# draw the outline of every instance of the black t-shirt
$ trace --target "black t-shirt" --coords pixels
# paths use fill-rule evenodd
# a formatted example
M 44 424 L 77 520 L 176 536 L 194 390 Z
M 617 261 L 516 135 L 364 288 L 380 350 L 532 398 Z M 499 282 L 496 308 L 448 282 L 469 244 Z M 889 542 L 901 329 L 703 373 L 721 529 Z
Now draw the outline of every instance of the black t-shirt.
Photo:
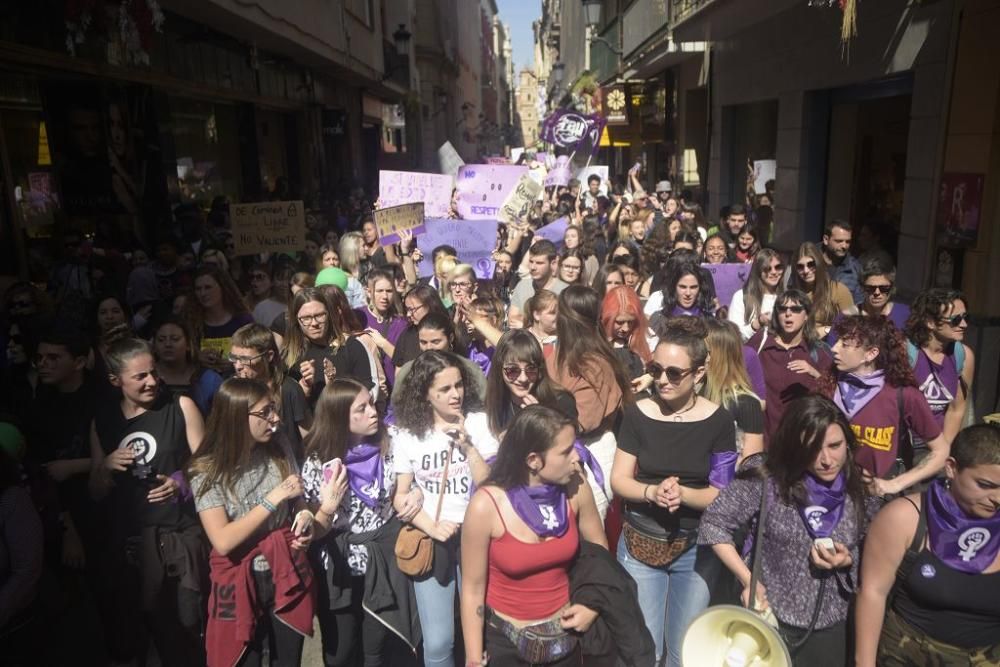
M 572 393 L 565 391 L 558 391 L 556 394 L 556 400 L 554 405 L 546 405 L 558 411 L 574 422 L 578 422 L 578 412 L 575 399 Z M 522 408 L 509 400 L 505 410 L 504 419 L 505 429 L 509 427 L 514 418 L 519 414 Z
M 633 351 L 627 347 L 613 347 L 613 351 L 615 355 L 621 362 L 629 374 L 630 379 L 635 379 L 641 377 L 645 372 L 645 368 L 641 358 Z
M 354 338 L 348 338 L 344 344 L 336 348 L 325 345 L 318 345 L 309 341 L 303 355 L 294 362 L 289 370 L 289 376 L 297 381 L 301 379 L 300 364 L 306 360 L 315 362 L 313 390 L 308 400 L 310 407 L 314 407 L 325 385 L 324 367 L 323 360 L 330 359 L 334 366 L 337 378 L 351 378 L 360 382 L 370 389 L 372 388 L 372 366 L 367 350 L 361 342 Z
M 392 360 L 394 365 L 399 369 L 408 362 L 414 360 L 421 352 L 419 342 L 417 328 L 411 325 L 404 330 L 395 344 L 395 350 Z
M 710 460 L 714 453 L 735 451 L 735 429 L 733 415 L 721 407 L 704 420 L 690 422 L 659 421 L 643 414 L 636 403 L 625 407 L 617 437 L 617 445 L 623 451 L 637 457 L 636 481 L 646 484 L 658 484 L 668 477 L 677 476 L 682 486 L 701 489 L 709 486 Z M 631 512 L 648 521 L 651 528 L 665 530 L 697 528 L 702 512 L 683 505 L 673 514 L 656 505 L 629 502 L 627 506 Z
M 281 429 L 285 434 L 297 461 L 301 465 L 304 461 L 304 453 L 301 435 L 299 431 L 299 423 L 308 428 L 311 421 L 311 412 L 306 398 L 298 382 L 291 378 L 286 376 L 281 387 Z
M 759 399 L 755 396 L 748 394 L 740 394 L 737 398 L 736 402 L 728 406 L 734 417 L 738 429 L 744 433 L 757 434 L 763 434 L 764 430 L 764 413 Z
M 121 536 L 137 535 L 143 526 L 156 526 L 177 530 L 198 524 L 192 501 L 149 503 L 147 497 L 148 491 L 162 484 L 157 475 L 169 476 L 185 467 L 190 456 L 185 419 L 179 400 L 163 389 L 152 408 L 130 419 L 125 418 L 119 402 L 107 402 L 98 407 L 95 424 L 101 447 L 106 455 L 119 448 L 131 447 L 136 455 L 135 462 L 127 471 L 114 473 L 114 485 L 111 499 L 113 522 Z

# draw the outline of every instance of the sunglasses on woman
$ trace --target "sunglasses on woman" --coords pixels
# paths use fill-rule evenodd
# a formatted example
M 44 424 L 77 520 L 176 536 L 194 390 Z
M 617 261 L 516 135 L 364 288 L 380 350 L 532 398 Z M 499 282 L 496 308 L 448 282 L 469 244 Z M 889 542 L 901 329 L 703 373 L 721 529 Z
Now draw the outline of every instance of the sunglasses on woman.
M 883 294 L 889 294 L 893 288 L 893 284 L 891 283 L 885 285 L 870 285 L 866 284 L 861 287 L 868 295 Z
M 810 259 L 801 263 L 797 263 L 796 266 L 797 270 L 802 271 L 809 270 L 813 270 L 816 268 L 816 264 L 815 260 Z
M 966 311 L 949 317 L 943 318 L 939 318 L 940 322 L 949 324 L 952 327 L 957 327 L 963 322 L 969 322 L 969 315 Z
M 533 383 L 539 378 L 539 369 L 537 365 L 529 364 L 522 366 L 512 364 L 503 367 L 502 371 L 507 381 L 514 382 L 518 380 L 523 372 L 528 381 Z
M 784 313 L 789 312 L 796 314 L 800 314 L 805 311 L 805 307 L 801 305 L 782 305 L 777 307 L 777 311 L 780 313 Z
M 674 385 L 679 384 L 685 377 L 693 372 L 694 368 L 683 369 L 675 367 L 664 367 L 655 362 L 649 362 L 646 366 L 645 370 L 655 381 L 665 375 L 668 382 Z

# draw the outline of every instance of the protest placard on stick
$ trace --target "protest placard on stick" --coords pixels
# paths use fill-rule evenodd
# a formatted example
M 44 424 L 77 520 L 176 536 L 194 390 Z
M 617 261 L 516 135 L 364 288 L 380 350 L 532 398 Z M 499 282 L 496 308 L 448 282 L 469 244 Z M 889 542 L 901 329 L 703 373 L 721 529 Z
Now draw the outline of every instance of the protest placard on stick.
M 266 252 L 282 253 L 304 251 L 306 230 L 305 219 L 305 210 L 302 200 L 234 204 L 230 205 L 231 224 L 237 255 L 249 255 Z
M 465 165 L 458 170 L 456 186 L 457 190 L 457 207 L 460 218 L 471 220 L 496 220 L 500 209 L 509 193 L 516 187 L 520 179 L 528 170 L 527 166 L 509 165 L 480 165 Z
M 502 223 L 509 224 L 526 220 L 529 212 L 536 199 L 542 190 L 542 186 L 530 172 L 522 175 L 516 186 L 507 196 L 497 215 L 497 219 Z
M 445 244 L 450 245 L 457 250 L 459 261 L 472 266 L 478 278 L 491 280 L 495 263 L 492 254 L 496 246 L 496 239 L 498 224 L 497 220 L 456 220 L 428 218 L 425 222 L 426 230 L 417 240 L 424 257 L 419 266 L 420 275 L 425 276 L 433 275 L 434 271 L 431 255 L 433 248 Z
M 387 246 L 400 241 L 399 231 L 409 231 L 415 235 L 423 233 L 425 229 L 424 222 L 425 218 L 424 211 L 424 204 L 419 202 L 378 209 L 373 212 L 373 219 L 379 231 L 381 246 Z
M 387 208 L 409 203 L 423 202 L 427 217 L 447 217 L 449 213 L 453 183 L 452 177 L 439 174 L 381 170 L 379 174 L 379 207 Z

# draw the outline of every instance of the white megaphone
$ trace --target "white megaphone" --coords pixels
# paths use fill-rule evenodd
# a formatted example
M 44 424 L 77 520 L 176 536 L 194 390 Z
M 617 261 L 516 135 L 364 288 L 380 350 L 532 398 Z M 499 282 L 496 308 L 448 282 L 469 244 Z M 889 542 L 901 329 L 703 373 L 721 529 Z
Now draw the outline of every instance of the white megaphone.
M 792 661 L 784 642 L 775 629 L 760 616 L 742 607 L 731 605 L 720 605 L 709 608 L 696 617 L 689 627 L 683 640 L 681 662 L 684 667 L 792 667 Z

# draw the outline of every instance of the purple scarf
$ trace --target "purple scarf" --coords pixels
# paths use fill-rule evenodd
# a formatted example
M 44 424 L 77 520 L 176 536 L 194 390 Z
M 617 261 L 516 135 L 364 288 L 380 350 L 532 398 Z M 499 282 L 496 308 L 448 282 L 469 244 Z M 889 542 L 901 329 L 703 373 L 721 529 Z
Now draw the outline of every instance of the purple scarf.
M 362 443 L 348 450 L 345 459 L 349 485 L 352 491 L 364 504 L 373 509 L 377 507 L 383 482 L 383 460 L 379 446 L 367 443 Z
M 885 385 L 884 371 L 879 370 L 867 376 L 862 377 L 852 373 L 843 373 L 839 374 L 837 385 L 833 398 L 834 402 L 844 413 L 850 422 L 870 401 L 875 398 Z
M 508 489 L 507 494 L 512 507 L 517 515 L 540 537 L 562 537 L 568 528 L 567 501 L 564 487 L 558 485 L 544 484 L 539 486 L 524 485 Z
M 711 486 L 718 489 L 724 489 L 732 482 L 735 477 L 736 471 L 736 463 L 738 459 L 738 453 L 735 451 L 725 451 L 713 453 L 710 458 L 710 470 L 708 479 Z
M 804 478 L 804 483 L 806 491 L 806 502 L 805 506 L 799 506 L 798 510 L 807 530 L 813 539 L 830 537 L 841 520 L 844 510 L 846 495 L 846 476 L 842 471 L 833 482 L 828 485 L 807 472 Z
M 671 312 L 671 316 L 699 316 L 703 315 L 702 310 L 697 306 L 689 309 L 681 307 L 680 305 L 676 305 Z
M 981 573 L 992 564 L 1000 550 L 1000 511 L 987 519 L 971 518 L 959 506 L 941 479 L 934 481 L 924 496 L 927 507 L 928 538 L 931 551 L 948 566 L 960 571 L 972 574 Z
M 590 468 L 597 486 L 606 494 L 604 490 L 604 485 L 605 479 L 603 470 L 599 463 L 588 448 L 577 439 L 574 443 L 574 447 L 580 459 L 581 464 L 586 467 Z

